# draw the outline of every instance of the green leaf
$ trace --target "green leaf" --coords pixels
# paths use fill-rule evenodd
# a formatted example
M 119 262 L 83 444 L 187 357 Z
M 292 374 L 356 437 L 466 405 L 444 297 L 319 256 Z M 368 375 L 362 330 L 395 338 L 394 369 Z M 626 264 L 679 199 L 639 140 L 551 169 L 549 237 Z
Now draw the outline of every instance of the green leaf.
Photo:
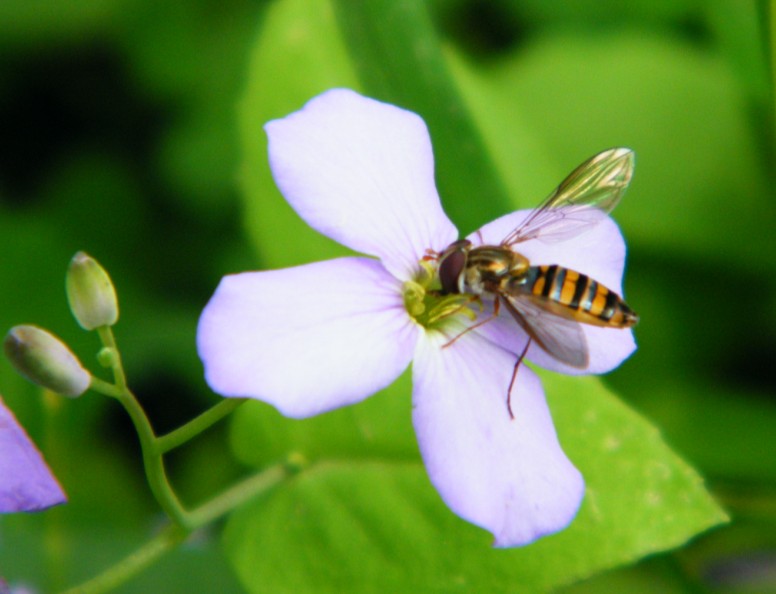
M 580 520 L 558 538 L 573 538 L 576 529 L 582 546 L 596 549 L 595 555 L 606 557 L 615 565 L 634 560 L 654 551 L 668 549 L 681 545 L 698 532 L 726 521 L 727 516 L 705 489 L 701 476 L 673 452 L 663 440 L 658 429 L 603 387 L 596 377 L 583 378 L 542 372 L 541 376 L 563 447 L 585 477 L 587 485 L 585 506 Z
M 334 459 L 388 459 L 417 461 L 419 456 L 411 422 L 410 409 L 411 378 L 406 371 L 395 383 L 356 406 L 345 407 L 301 421 L 285 418 L 272 407 L 262 403 L 247 403 L 236 412 L 232 430 L 232 447 L 239 459 L 245 463 L 258 467 L 271 464 L 291 452 L 298 453 L 311 462 Z
M 776 218 L 770 199 L 763 164 L 737 81 L 719 58 L 667 36 L 620 34 L 601 35 L 566 31 L 549 33 L 490 68 L 476 70 L 459 59 L 455 69 L 468 102 L 498 160 L 517 207 L 536 204 L 581 161 L 605 148 L 625 145 L 636 150 L 636 172 L 628 194 L 614 214 L 631 244 L 647 247 L 655 252 L 716 261 L 739 267 L 764 261 L 761 255 L 769 250 Z M 558 172 L 542 181 L 543 191 L 528 201 L 518 189 L 528 175 L 546 175 L 549 155 Z M 533 156 L 524 148 L 515 150 L 516 138 L 526 138 L 538 154 Z
M 569 583 L 681 544 L 695 534 L 727 519 L 705 490 L 700 477 L 665 445 L 656 429 L 603 389 L 599 380 L 546 374 L 544 381 L 563 448 L 586 476 L 587 492 L 581 512 L 569 529 L 520 549 L 493 550 L 491 535 L 459 519 L 446 508 L 430 484 L 416 450 L 407 442 L 410 423 L 406 381 L 402 382 L 403 395 L 385 393 L 349 409 L 302 421 L 283 419 L 262 405 L 242 414 L 233 437 L 236 448 L 249 459 L 249 452 L 259 452 L 275 441 L 311 460 L 311 466 L 260 500 L 231 516 L 226 533 L 227 550 L 243 583 L 250 592 L 363 592 L 424 591 L 537 592 Z M 259 464 L 265 460 L 257 453 L 251 457 Z
M 776 445 L 773 438 L 773 429 L 776 425 L 776 410 L 765 393 L 759 393 L 740 388 L 733 390 L 711 385 L 699 386 L 682 378 L 671 380 L 656 378 L 641 396 L 635 398 L 638 407 L 656 421 L 675 447 L 689 457 L 703 473 L 713 479 L 740 482 L 740 489 L 746 492 L 759 483 L 766 485 L 776 485 Z
M 14 592 L 59 592 L 93 578 L 144 545 L 159 529 L 159 521 L 149 521 L 150 514 L 133 516 L 127 521 L 111 524 L 110 519 L 127 515 L 125 494 L 132 489 L 128 487 L 123 492 L 106 494 L 89 508 L 84 507 L 76 514 L 57 508 L 41 514 L 5 516 L 1 519 L 4 546 L 0 548 L 0 565 L 5 579 L 11 584 Z M 147 570 L 114 589 L 110 590 L 111 594 L 145 594 L 151 592 L 163 592 L 169 594 L 189 592 L 217 592 L 221 594 L 239 594 L 243 591 L 213 535 L 203 532 L 194 541 L 170 551 Z M 104 488 L 106 476 L 113 476 L 110 468 L 102 474 Z M 63 521 L 64 516 L 74 516 L 71 521 Z M 92 512 L 99 510 L 97 517 Z

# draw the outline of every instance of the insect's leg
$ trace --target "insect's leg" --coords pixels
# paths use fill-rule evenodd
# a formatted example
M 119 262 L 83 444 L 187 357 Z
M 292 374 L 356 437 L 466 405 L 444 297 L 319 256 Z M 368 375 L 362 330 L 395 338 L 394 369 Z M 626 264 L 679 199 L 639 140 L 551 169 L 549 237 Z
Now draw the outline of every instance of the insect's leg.
M 500 298 L 496 296 L 494 303 L 493 313 L 485 319 L 480 321 L 465 329 L 442 346 L 442 348 L 446 348 L 450 346 L 465 334 L 491 321 L 497 317 L 500 310 Z
M 516 380 L 519 367 L 527 353 L 527 352 L 532 340 L 529 336 L 524 348 L 514 366 L 512 375 L 508 390 L 507 399 L 507 408 L 511 420 L 514 420 L 514 416 L 511 405 L 511 400 L 512 390 Z

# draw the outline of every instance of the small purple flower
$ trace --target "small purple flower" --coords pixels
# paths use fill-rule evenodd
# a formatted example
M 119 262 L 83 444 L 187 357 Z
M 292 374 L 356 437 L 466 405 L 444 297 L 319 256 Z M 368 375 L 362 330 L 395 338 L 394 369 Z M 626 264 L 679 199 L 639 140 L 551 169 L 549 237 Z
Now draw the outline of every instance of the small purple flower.
M 511 398 L 514 420 L 507 414 L 506 397 L 516 358 L 522 352 L 527 337 L 508 315 L 452 339 L 472 323 L 473 310 L 462 312 L 460 296 L 442 297 L 428 290 L 435 266 L 423 258 L 431 251 L 439 253 L 458 238 L 458 232 L 442 210 L 435 185 L 433 156 L 428 132 L 422 119 L 413 113 L 337 88 L 312 99 L 302 110 L 268 124 L 270 164 L 278 187 L 297 213 L 316 230 L 369 257 L 347 257 L 285 269 L 225 276 L 203 313 L 198 327 L 198 347 L 210 386 L 223 396 L 255 398 L 272 404 L 288 417 L 303 418 L 360 401 L 393 382 L 413 362 L 413 422 L 429 477 L 449 507 L 461 517 L 494 533 L 496 547 L 519 546 L 566 527 L 575 515 L 584 494 L 584 480 L 560 448 L 538 377 L 529 367 L 521 366 Z M 616 225 L 608 217 L 590 231 L 559 246 L 526 240 L 518 249 L 536 264 L 556 263 L 585 273 L 619 292 L 626 248 Z M 635 349 L 632 332 L 584 326 L 590 361 L 584 372 L 601 373 L 615 367 Z M 474 244 L 497 243 L 528 214 L 525 210 L 497 219 L 469 237 Z M 544 367 L 568 373 L 581 372 L 556 361 L 533 344 L 526 358 Z
M 65 494 L 43 459 L 40 453 L 0 397 L 0 513 L 9 513 L 25 511 L 38 511 L 66 501 Z

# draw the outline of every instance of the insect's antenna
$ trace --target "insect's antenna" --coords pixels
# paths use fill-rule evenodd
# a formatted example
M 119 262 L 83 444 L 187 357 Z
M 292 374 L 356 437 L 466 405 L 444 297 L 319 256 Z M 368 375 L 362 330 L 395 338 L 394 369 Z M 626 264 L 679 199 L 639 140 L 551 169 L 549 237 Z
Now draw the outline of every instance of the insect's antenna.
M 511 397 L 513 388 L 516 380 L 519 367 L 527 353 L 527 351 L 533 339 L 529 336 L 525 346 L 514 366 L 511 380 L 508 388 L 507 407 L 509 415 L 511 420 L 514 420 L 514 416 L 511 405 Z

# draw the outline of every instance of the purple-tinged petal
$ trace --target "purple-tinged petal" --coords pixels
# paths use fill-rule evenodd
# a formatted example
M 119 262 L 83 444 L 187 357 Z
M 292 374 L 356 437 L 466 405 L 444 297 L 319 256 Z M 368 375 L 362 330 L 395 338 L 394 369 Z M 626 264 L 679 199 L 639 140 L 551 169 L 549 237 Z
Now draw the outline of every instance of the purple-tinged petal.
M 301 418 L 357 402 L 390 384 L 407 366 L 411 359 L 419 330 L 404 308 L 400 284 L 375 260 L 354 257 L 333 260 L 280 270 L 244 273 L 224 277 L 200 318 L 197 340 L 199 354 L 205 366 L 206 379 L 213 390 L 225 396 L 255 398 L 272 404 L 287 416 Z
M 414 386 L 414 423 L 422 454 L 431 480 L 449 507 L 463 518 L 492 532 L 497 546 L 504 547 L 522 545 L 566 527 L 576 515 L 584 493 L 584 483 L 580 474 L 560 449 L 538 377 L 527 367 L 520 367 L 511 402 L 514 420 L 508 414 L 506 399 L 515 359 L 513 355 L 472 333 L 443 349 L 439 347 L 448 339 L 437 336 L 419 341 L 413 366 Z
M 37 511 L 66 502 L 66 497 L 61 487 L 44 461 L 42 456 L 12 413 L 0 398 L 0 513 L 10 513 L 24 511 Z
M 427 129 L 422 119 L 414 113 L 364 97 L 350 90 L 334 89 L 314 98 L 301 110 L 282 119 L 269 122 L 265 128 L 268 134 L 270 164 L 276 183 L 287 200 L 310 226 L 356 251 L 379 257 L 388 271 L 401 280 L 410 279 L 427 249 L 441 250 L 457 238 L 457 231 L 442 209 L 435 185 L 433 154 Z
M 625 260 L 625 244 L 618 226 L 611 218 L 606 218 L 586 232 L 562 242 L 545 243 L 539 240 L 531 240 L 515 245 L 513 249 L 528 258 L 532 265 L 557 264 L 587 275 L 622 296 L 622 282 Z M 578 369 L 560 362 L 535 344 L 531 345 L 527 354 L 528 360 L 550 370 L 572 375 L 592 373 L 596 374 L 608 372 L 620 365 L 636 348 L 632 329 L 604 328 L 580 324 L 588 346 L 589 364 L 585 369 Z M 491 341 L 515 353 L 521 353 L 525 345 L 526 335 L 506 311 L 501 312 L 499 319 L 483 325 L 476 331 Z M 504 216 L 484 226 L 468 237 L 475 244 L 497 244 L 526 218 L 532 210 L 521 210 Z

